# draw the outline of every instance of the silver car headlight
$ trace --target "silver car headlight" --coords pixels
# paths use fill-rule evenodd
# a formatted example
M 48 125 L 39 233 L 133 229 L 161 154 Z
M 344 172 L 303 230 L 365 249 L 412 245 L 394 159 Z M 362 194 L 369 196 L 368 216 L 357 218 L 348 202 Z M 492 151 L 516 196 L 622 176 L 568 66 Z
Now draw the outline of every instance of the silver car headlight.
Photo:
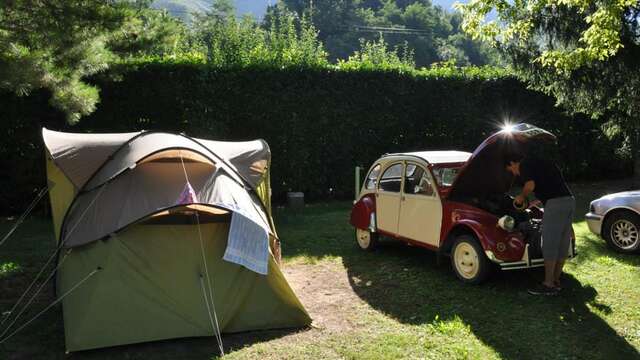
M 513 231 L 513 230 L 515 226 L 515 219 L 509 215 L 505 215 L 498 220 L 498 226 L 503 229 L 507 231 Z

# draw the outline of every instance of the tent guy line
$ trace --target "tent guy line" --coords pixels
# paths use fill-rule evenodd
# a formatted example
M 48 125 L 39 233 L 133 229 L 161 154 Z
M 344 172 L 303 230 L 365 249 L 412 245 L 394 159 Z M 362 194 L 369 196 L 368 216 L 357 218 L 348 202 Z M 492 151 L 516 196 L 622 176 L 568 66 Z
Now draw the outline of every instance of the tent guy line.
M 41 292 L 44 287 L 55 275 L 71 252 L 73 248 L 70 248 L 61 259 L 58 259 L 55 267 L 47 277 L 40 285 L 35 292 L 10 323 L 0 335 L 0 339 L 4 336 L 17 321 L 24 312 L 35 299 L 37 295 Z M 65 243 L 66 238 L 61 240 L 56 249 L 54 250 L 49 258 L 41 268 L 35 278 L 23 293 L 6 316 L 0 323 L 0 326 L 4 324 L 13 314 L 22 301 L 32 288 L 37 282 L 44 271 L 54 258 L 57 258 Z M 103 189 L 106 188 L 106 183 L 105 186 L 101 188 L 94 198 L 85 209 L 76 223 L 71 229 L 69 233 L 72 233 L 91 207 L 102 193 Z M 18 328 L 19 329 L 23 328 L 32 321 L 32 319 Z M 47 187 L 42 190 L 41 194 L 45 193 L 45 189 L 49 190 L 51 188 Z
M 18 328 L 6 337 L 0 341 L 0 345 L 5 342 L 17 333 L 26 327 L 51 308 L 63 300 L 67 296 L 77 289 L 77 288 L 102 269 L 100 266 L 87 275 L 82 280 L 77 283 L 70 289 L 37 314 L 24 324 Z
M 32 295 L 25 305 L 22 308 L 11 322 L 7 325 L 5 329 L 0 335 L 0 339 L 4 336 L 17 321 L 24 312 L 32 303 L 48 282 L 52 279 L 56 272 L 62 265 L 66 259 L 68 254 L 73 250 L 69 249 L 58 263 L 43 282 L 40 285 Z M 31 288 L 35 283 L 37 279 L 37 277 L 34 281 L 22 295 L 11 310 L 9 312 L 3 322 L 11 317 L 19 305 Z
M 4 244 L 14 232 L 24 221 L 39 202 L 49 190 L 49 186 L 46 186 L 41 189 L 39 193 L 19 218 L 17 219 L 15 223 L 7 233 L 0 241 L 0 247 Z
M 200 226 L 201 226 L 198 212 L 195 210 L 194 215 L 196 221 L 199 240 L 201 251 L 209 292 L 211 302 L 211 306 L 215 320 L 215 327 L 212 319 L 211 318 L 211 311 L 205 291 L 204 286 L 202 289 L 205 302 L 207 306 L 208 315 L 211 323 L 212 330 L 216 338 L 222 356 L 224 356 L 224 349 L 219 327 L 218 319 L 213 294 L 213 285 L 211 280 L 209 274 L 203 240 Z M 190 190 L 191 186 L 186 168 L 184 164 L 184 160 L 181 151 L 180 154 L 180 159 L 185 178 L 186 184 Z M 201 286 L 203 281 L 202 274 L 200 274 Z

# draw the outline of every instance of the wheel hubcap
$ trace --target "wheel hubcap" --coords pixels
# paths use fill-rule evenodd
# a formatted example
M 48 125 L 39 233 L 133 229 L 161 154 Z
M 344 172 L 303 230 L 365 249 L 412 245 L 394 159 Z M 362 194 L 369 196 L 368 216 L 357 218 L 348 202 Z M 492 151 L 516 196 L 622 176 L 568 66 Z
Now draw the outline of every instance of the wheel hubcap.
M 371 241 L 371 235 L 369 231 L 360 229 L 357 229 L 356 234 L 357 241 L 360 247 L 366 250 L 369 246 Z
M 631 222 L 627 220 L 618 220 L 612 225 L 611 230 L 611 238 L 615 245 L 622 249 L 630 249 L 634 248 L 637 244 L 639 238 L 640 238 L 637 227 Z
M 466 243 L 460 243 L 456 248 L 454 252 L 454 261 L 457 269 L 460 275 L 467 279 L 471 279 L 477 274 L 479 267 L 478 255 L 474 248 L 470 244 Z

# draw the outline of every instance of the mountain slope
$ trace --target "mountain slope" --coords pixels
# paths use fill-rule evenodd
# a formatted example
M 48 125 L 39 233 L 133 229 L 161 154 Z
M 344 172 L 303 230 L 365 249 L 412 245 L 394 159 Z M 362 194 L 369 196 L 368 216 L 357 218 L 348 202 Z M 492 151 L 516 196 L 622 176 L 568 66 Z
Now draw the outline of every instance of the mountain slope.
M 151 7 L 167 9 L 170 14 L 186 21 L 190 21 L 191 14 L 195 12 L 203 12 L 209 10 L 211 7 L 212 0 L 155 0 Z M 264 16 L 267 6 L 271 3 L 275 3 L 277 0 L 235 0 L 235 5 L 238 16 L 246 14 L 250 14 L 254 17 L 260 19 Z

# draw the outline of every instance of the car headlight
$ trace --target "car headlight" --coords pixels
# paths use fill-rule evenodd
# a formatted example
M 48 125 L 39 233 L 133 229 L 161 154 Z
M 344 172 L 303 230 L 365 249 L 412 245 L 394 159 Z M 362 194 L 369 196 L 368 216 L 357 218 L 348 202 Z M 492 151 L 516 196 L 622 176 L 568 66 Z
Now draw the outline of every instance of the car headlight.
M 509 215 L 505 215 L 498 220 L 498 226 L 503 229 L 507 231 L 511 231 L 514 229 L 515 225 L 515 219 Z

